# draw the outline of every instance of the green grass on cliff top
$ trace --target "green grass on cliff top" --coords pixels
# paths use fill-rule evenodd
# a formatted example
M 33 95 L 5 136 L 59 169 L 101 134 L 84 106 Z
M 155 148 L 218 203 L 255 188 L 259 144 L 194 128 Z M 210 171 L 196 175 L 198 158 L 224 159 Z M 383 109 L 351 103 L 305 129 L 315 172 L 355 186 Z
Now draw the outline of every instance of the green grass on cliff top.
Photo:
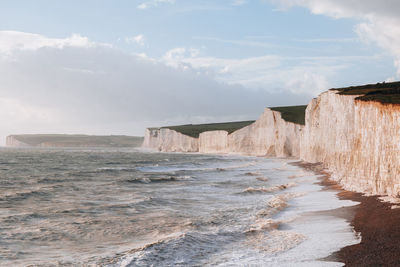
M 368 101 L 372 101 L 379 102 L 383 104 L 400 104 L 400 82 L 394 82 L 388 83 L 382 82 L 384 83 L 371 84 L 359 86 L 352 86 L 344 88 L 334 88 L 329 90 L 338 91 L 338 94 L 343 95 L 359 95 L 355 100 Z
M 275 107 L 270 107 L 270 109 L 276 111 L 280 112 L 282 117 L 285 121 L 303 125 L 305 125 L 305 111 L 307 107 L 307 105 L 301 105 L 297 106 L 293 106 Z
M 238 122 L 230 122 L 220 123 L 198 124 L 191 124 L 176 126 L 172 126 L 160 127 L 163 128 L 167 128 L 195 138 L 199 137 L 200 133 L 208 131 L 223 130 L 228 132 L 229 134 L 233 132 L 249 125 L 255 122 L 256 121 L 240 121 Z
M 165 128 L 170 129 L 191 137 L 198 138 L 200 134 L 207 131 L 211 131 L 222 130 L 226 131 L 230 134 L 255 122 L 256 121 L 240 121 L 238 122 L 212 123 L 206 124 L 191 124 L 175 126 L 166 126 L 160 128 Z M 305 119 L 305 113 L 306 105 L 299 106 L 273 107 L 269 109 L 280 112 L 283 119 L 286 121 L 304 125 Z M 158 128 L 148 128 L 151 129 L 160 129 Z
M 45 143 L 54 146 L 75 147 L 84 146 L 88 146 L 123 147 L 136 147 L 141 145 L 143 141 L 143 137 L 139 137 L 118 135 L 103 136 L 91 135 L 79 135 L 57 134 L 25 134 L 23 135 L 12 135 L 18 140 L 30 146 L 39 146 Z

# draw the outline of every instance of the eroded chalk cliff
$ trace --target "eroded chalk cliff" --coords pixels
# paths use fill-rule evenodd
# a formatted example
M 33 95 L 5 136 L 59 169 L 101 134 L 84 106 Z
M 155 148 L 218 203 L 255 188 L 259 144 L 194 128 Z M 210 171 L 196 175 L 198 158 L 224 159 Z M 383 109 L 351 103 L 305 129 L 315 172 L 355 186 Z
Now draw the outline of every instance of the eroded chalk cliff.
M 399 196 L 400 188 L 400 107 L 396 105 L 355 100 L 356 96 L 339 95 L 336 91 L 329 91 L 322 94 L 317 98 L 312 100 L 306 110 L 306 124 L 302 135 L 300 159 L 310 162 L 321 162 L 326 168 L 332 172 L 332 177 L 347 189 L 360 192 L 382 195 Z
M 29 145 L 17 139 L 18 138 L 14 135 L 10 135 L 6 137 L 6 146 L 11 147 L 25 147 L 29 146 Z
M 199 152 L 199 143 L 198 139 L 180 133 L 176 131 L 165 128 L 149 128 L 151 129 L 146 129 L 145 136 L 143 144 L 143 147 L 148 148 L 152 148 L 164 152 Z
M 166 152 L 190 152 L 213 153 L 227 153 L 260 156 L 275 156 L 279 157 L 296 156 L 300 156 L 300 137 L 303 126 L 283 120 L 280 112 L 274 111 L 266 108 L 262 115 L 253 123 L 230 134 L 226 131 L 207 131 L 200 134 L 198 139 L 188 136 L 167 128 L 151 128 L 146 130 L 145 136 L 144 147 L 151 148 Z
M 147 130 L 144 146 L 156 148 L 161 151 L 171 151 L 213 153 L 227 153 L 260 156 L 275 156 L 279 157 L 294 156 L 302 160 L 313 163 L 319 162 L 332 173 L 332 178 L 337 181 L 346 189 L 370 194 L 400 197 L 400 104 L 383 103 L 376 101 L 376 93 L 371 91 L 374 85 L 367 85 L 368 96 L 338 94 L 338 90 L 331 90 L 323 93 L 309 103 L 305 113 L 305 126 L 286 121 L 282 118 L 281 113 L 267 108 L 257 121 L 230 134 L 226 131 L 210 131 L 201 133 L 198 139 L 167 129 Z M 384 91 L 380 99 L 388 100 Z M 356 88 L 357 94 L 360 90 Z
M 279 157 L 296 156 L 300 156 L 300 135 L 303 127 L 304 126 L 283 120 L 280 112 L 274 111 L 266 108 L 261 116 L 253 123 L 230 134 L 224 131 L 205 132 L 200 134 L 199 141 L 199 151 L 203 153 L 228 153 L 249 155 L 258 156 L 275 156 Z

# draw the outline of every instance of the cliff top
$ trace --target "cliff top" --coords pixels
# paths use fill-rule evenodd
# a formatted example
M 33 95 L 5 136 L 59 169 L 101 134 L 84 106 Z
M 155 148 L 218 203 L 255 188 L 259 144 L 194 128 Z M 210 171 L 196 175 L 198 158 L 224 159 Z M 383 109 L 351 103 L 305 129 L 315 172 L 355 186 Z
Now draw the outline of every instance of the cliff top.
M 8 137 L 12 137 L 19 141 L 24 143 L 30 146 L 40 146 L 44 144 L 51 146 L 77 147 L 82 146 L 108 146 L 125 147 L 140 146 L 143 141 L 143 137 L 138 137 L 118 135 L 103 136 L 91 135 L 80 135 L 58 134 L 24 134 L 22 135 L 11 135 Z
M 176 126 L 172 126 L 160 127 L 163 128 L 167 128 L 195 138 L 199 137 L 200 133 L 204 132 L 209 131 L 223 130 L 228 132 L 229 134 L 233 132 L 249 125 L 255 122 L 256 121 L 241 121 L 237 122 L 232 122 L 218 123 L 200 124 L 194 125 L 196 124 L 191 124 Z
M 344 88 L 334 88 L 329 90 L 338 91 L 338 94 L 343 95 L 359 95 L 355 100 L 368 101 L 372 101 L 379 102 L 383 104 L 400 104 L 400 82 L 394 82 L 388 83 L 382 82 L 384 83 L 370 84 L 359 86 L 352 86 Z
M 285 121 L 303 125 L 305 125 L 305 111 L 307 107 L 307 105 L 299 105 L 297 106 L 292 106 L 274 107 L 268 108 L 272 110 L 280 112 L 282 117 Z

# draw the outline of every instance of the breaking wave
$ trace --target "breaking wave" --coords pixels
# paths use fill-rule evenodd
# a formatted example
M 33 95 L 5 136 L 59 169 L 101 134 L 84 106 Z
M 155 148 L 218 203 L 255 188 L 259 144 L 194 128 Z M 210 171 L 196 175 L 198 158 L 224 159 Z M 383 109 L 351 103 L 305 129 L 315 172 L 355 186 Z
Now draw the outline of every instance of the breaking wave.
M 224 232 L 213 233 L 205 234 L 197 232 L 190 232 L 177 234 L 144 246 L 138 249 L 132 250 L 128 252 L 118 261 L 113 264 L 109 261 L 108 266 L 190 266 L 201 266 L 200 262 L 208 257 L 209 253 L 214 253 L 221 249 L 221 245 L 226 243 L 233 242 L 238 238 L 238 233 Z
M 257 188 L 251 187 L 246 188 L 242 193 L 268 193 L 282 190 L 290 188 L 296 186 L 296 183 L 287 183 L 289 184 L 278 185 L 280 186 L 265 187 L 261 187 Z
M 267 202 L 267 207 L 256 214 L 259 216 L 264 217 L 268 216 L 269 217 L 283 210 L 288 207 L 288 201 L 291 199 L 302 196 L 306 193 L 285 193 L 287 194 L 282 194 L 275 196 Z
M 147 183 L 164 182 L 179 181 L 183 181 L 192 179 L 193 178 L 189 175 L 177 176 L 163 176 L 157 175 L 159 176 L 149 177 L 132 177 L 128 179 L 124 180 L 124 182 L 131 183 Z

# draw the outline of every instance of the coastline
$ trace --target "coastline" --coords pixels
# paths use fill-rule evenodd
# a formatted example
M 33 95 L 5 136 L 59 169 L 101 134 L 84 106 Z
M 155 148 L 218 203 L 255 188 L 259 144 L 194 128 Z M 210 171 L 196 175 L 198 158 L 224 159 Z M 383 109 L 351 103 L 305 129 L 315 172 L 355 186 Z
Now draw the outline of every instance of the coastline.
M 331 262 L 339 262 L 347 266 L 400 266 L 399 250 L 400 246 L 400 228 L 398 224 L 400 221 L 400 209 L 397 204 L 390 203 L 379 199 L 379 196 L 365 196 L 361 193 L 358 193 L 346 190 L 336 182 L 330 179 L 330 174 L 323 168 L 321 163 L 310 163 L 299 160 L 289 164 L 297 166 L 321 176 L 317 183 L 323 187 L 323 190 L 336 191 L 336 194 L 340 200 L 350 200 L 360 203 L 353 206 L 343 207 L 337 209 L 317 212 L 317 213 L 338 217 L 346 220 L 353 228 L 356 233 L 360 236 L 361 242 L 357 244 L 343 247 L 329 256 L 321 259 L 322 261 Z M 216 155 L 233 155 L 229 154 L 210 153 Z M 239 156 L 251 156 L 242 154 Z M 198 153 L 207 155 L 209 153 Z
M 400 221 L 400 209 L 396 208 L 392 209 L 393 204 L 379 199 L 379 196 L 363 196 L 363 194 L 344 190 L 339 184 L 334 181 L 330 180 L 330 174 L 324 171 L 320 164 L 313 164 L 300 161 L 292 164 L 302 167 L 307 170 L 323 175 L 320 180 L 320 184 L 324 186 L 325 190 L 333 190 L 338 191 L 337 196 L 342 200 L 350 200 L 360 202 L 357 205 L 329 211 L 331 215 L 345 218 L 361 237 L 361 242 L 357 244 L 344 247 L 323 260 L 342 262 L 346 266 L 400 266 L 399 250 L 400 246 L 400 228 L 398 225 Z

